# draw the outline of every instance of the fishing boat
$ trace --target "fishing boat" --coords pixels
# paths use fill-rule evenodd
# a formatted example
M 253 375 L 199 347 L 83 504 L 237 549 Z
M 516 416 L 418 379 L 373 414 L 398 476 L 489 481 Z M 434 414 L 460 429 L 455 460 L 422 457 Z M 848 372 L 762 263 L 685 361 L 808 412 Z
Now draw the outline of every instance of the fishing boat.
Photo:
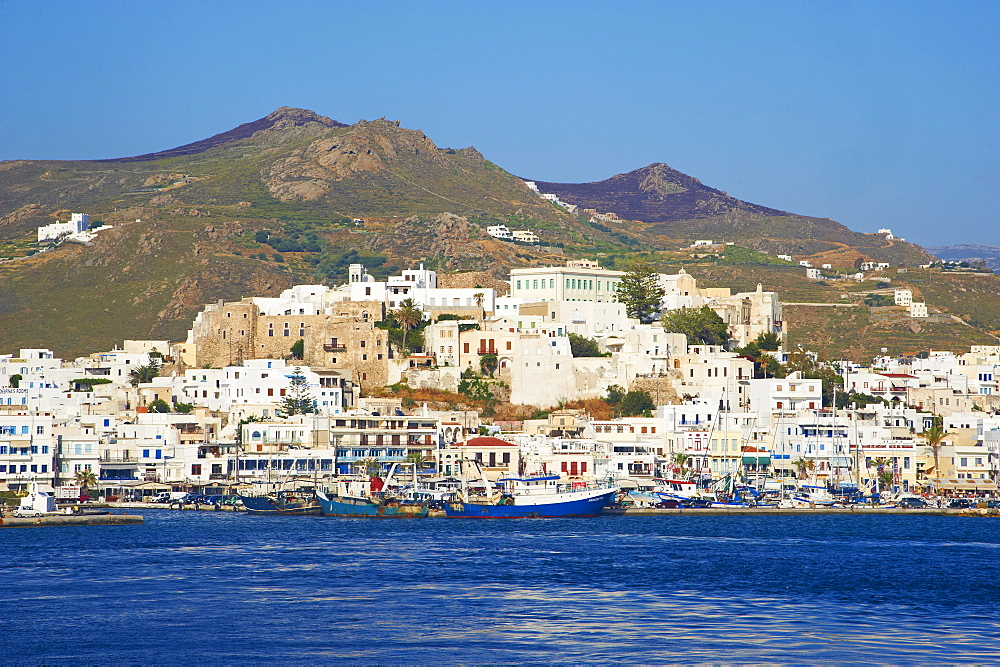
M 402 502 L 396 499 L 385 499 L 365 497 L 335 496 L 328 496 L 322 492 L 317 493 L 323 516 L 374 518 L 424 518 L 428 516 L 428 508 L 422 504 Z
M 503 478 L 499 481 L 499 492 L 490 492 L 492 485 L 487 486 L 487 495 L 479 496 L 471 495 L 466 491 L 461 492 L 456 500 L 445 505 L 446 516 L 450 518 L 532 518 L 591 517 L 600 515 L 602 511 L 614 498 L 618 491 L 617 487 L 580 482 L 562 483 L 559 475 L 540 474 Z
M 313 492 L 301 492 L 279 491 L 278 492 L 261 496 L 251 496 L 243 495 L 239 496 L 248 513 L 260 515 L 317 515 L 321 513 L 321 506 L 319 500 Z
M 393 463 L 386 478 L 361 476 L 338 478 L 334 487 L 326 492 L 320 491 L 316 493 L 324 516 L 368 518 L 424 518 L 428 516 L 427 504 L 414 499 L 415 482 L 410 486 L 398 483 L 395 478 L 397 464 Z

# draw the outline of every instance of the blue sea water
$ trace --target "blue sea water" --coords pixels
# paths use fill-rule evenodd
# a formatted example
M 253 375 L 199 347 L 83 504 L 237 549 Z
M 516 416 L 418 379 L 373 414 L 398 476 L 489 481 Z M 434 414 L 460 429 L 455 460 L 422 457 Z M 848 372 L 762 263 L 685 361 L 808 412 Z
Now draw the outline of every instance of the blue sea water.
M 701 663 L 705 662 L 854 663 L 996 662 L 1000 657 L 1000 520 L 928 516 L 675 516 L 495 521 L 431 519 L 390 521 L 149 510 L 142 526 L 0 529 L 0 664 L 376 663 Z

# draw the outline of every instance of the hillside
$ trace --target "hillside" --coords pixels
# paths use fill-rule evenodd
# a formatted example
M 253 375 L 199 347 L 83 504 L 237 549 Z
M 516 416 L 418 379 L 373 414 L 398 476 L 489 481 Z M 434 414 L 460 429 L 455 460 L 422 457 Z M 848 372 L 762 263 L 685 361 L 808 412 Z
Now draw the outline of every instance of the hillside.
M 111 347 L 125 338 L 180 338 L 203 303 L 252 295 L 272 296 L 294 283 L 342 283 L 349 263 L 362 262 L 377 276 L 386 276 L 419 262 L 443 272 L 483 271 L 497 279 L 516 266 L 559 263 L 573 257 L 598 257 L 606 266 L 626 267 L 633 252 L 681 248 L 692 238 L 738 239 L 743 246 L 848 264 L 863 256 L 899 264 L 926 257 L 916 246 L 849 231 L 836 223 L 797 216 L 739 201 L 660 164 L 594 184 L 539 184 L 543 191 L 557 192 L 568 200 L 646 222 L 600 224 L 569 213 L 536 195 L 524 182 L 486 159 L 475 148 L 439 148 L 423 133 L 384 119 L 347 124 L 305 110 L 283 107 L 261 119 L 176 148 L 143 155 L 96 161 L 13 161 L 0 163 L 0 259 L 13 258 L 0 264 L 0 353 L 40 345 L 66 357 Z M 88 212 L 93 225 L 110 225 L 90 244 L 36 245 L 35 228 L 67 217 L 70 212 Z M 728 269 L 734 284 L 773 261 L 783 264 L 789 286 L 801 281 L 797 267 L 744 250 L 751 259 Z M 485 233 L 486 226 L 499 223 L 536 232 L 542 242 L 535 246 L 498 241 Z M 968 299 L 971 320 L 991 323 L 989 299 Z
M 200 141 L 156 153 L 103 161 L 15 161 L 0 163 L 0 258 L 14 258 L 0 265 L 0 350 L 43 345 L 67 356 L 107 348 L 126 337 L 180 337 L 203 303 L 248 295 L 273 295 L 294 283 L 343 281 L 349 261 L 362 261 L 380 276 L 421 261 L 441 270 L 488 270 L 500 275 L 512 266 L 561 260 L 544 249 L 570 253 L 643 246 L 628 233 L 603 233 L 537 196 L 522 181 L 485 159 L 475 148 L 439 148 L 421 132 L 383 119 L 347 125 L 303 109 L 281 108 L 266 117 Z M 67 217 L 70 212 L 88 212 L 92 224 L 111 225 L 88 246 L 64 243 L 52 249 L 35 245 L 35 228 Z M 544 246 L 526 246 L 496 241 L 484 233 L 485 226 L 499 221 L 536 232 Z
M 644 232 L 662 241 L 668 239 L 731 241 L 771 254 L 788 254 L 800 259 L 813 258 L 838 266 L 849 266 L 856 260 L 888 262 L 896 266 L 914 266 L 931 261 L 930 256 L 917 245 L 886 239 L 881 235 L 857 233 L 831 220 L 801 216 L 757 205 L 734 198 L 662 163 L 658 163 L 597 182 L 576 184 L 535 181 L 541 192 L 557 194 L 562 200 L 579 206 L 617 214 L 621 219 L 645 223 Z

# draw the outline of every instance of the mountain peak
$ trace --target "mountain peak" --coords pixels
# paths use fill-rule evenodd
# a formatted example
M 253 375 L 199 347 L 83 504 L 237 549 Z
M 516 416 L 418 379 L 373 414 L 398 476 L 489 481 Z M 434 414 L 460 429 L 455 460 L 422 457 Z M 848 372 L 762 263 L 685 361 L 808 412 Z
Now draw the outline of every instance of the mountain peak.
M 313 126 L 330 128 L 347 127 L 347 125 L 305 109 L 290 107 L 280 107 L 263 118 L 247 123 L 242 124 L 232 129 L 195 142 L 167 150 L 136 156 L 103 160 L 98 162 L 133 162 L 148 161 L 178 156 L 196 154 L 227 143 L 249 138 L 258 132 L 269 131 L 285 131 L 293 128 Z
M 280 124 L 300 126 L 312 123 L 316 123 L 328 127 L 343 127 L 347 125 L 338 122 L 307 109 L 283 106 L 270 113 L 263 119 L 255 122 L 267 121 L 271 123 L 271 129 Z

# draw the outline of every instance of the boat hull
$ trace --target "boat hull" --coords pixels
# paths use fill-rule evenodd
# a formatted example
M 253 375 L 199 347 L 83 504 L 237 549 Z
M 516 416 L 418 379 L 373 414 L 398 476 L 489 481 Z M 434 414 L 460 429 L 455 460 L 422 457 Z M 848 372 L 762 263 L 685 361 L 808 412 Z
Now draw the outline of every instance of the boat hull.
M 321 498 L 320 502 L 323 516 L 374 518 L 424 518 L 428 516 L 427 506 L 403 504 L 378 504 L 365 499 L 345 498 L 330 498 L 325 500 Z
M 604 508 L 609 504 L 617 493 L 616 489 L 607 489 L 598 494 L 579 494 L 583 497 L 548 503 L 544 502 L 516 504 L 449 503 L 445 505 L 446 516 L 450 518 L 550 518 L 573 517 L 590 517 L 599 516 Z
M 301 501 L 287 501 L 265 496 L 240 496 L 244 506 L 248 513 L 262 515 L 318 515 L 322 512 L 318 499 L 305 499 Z

